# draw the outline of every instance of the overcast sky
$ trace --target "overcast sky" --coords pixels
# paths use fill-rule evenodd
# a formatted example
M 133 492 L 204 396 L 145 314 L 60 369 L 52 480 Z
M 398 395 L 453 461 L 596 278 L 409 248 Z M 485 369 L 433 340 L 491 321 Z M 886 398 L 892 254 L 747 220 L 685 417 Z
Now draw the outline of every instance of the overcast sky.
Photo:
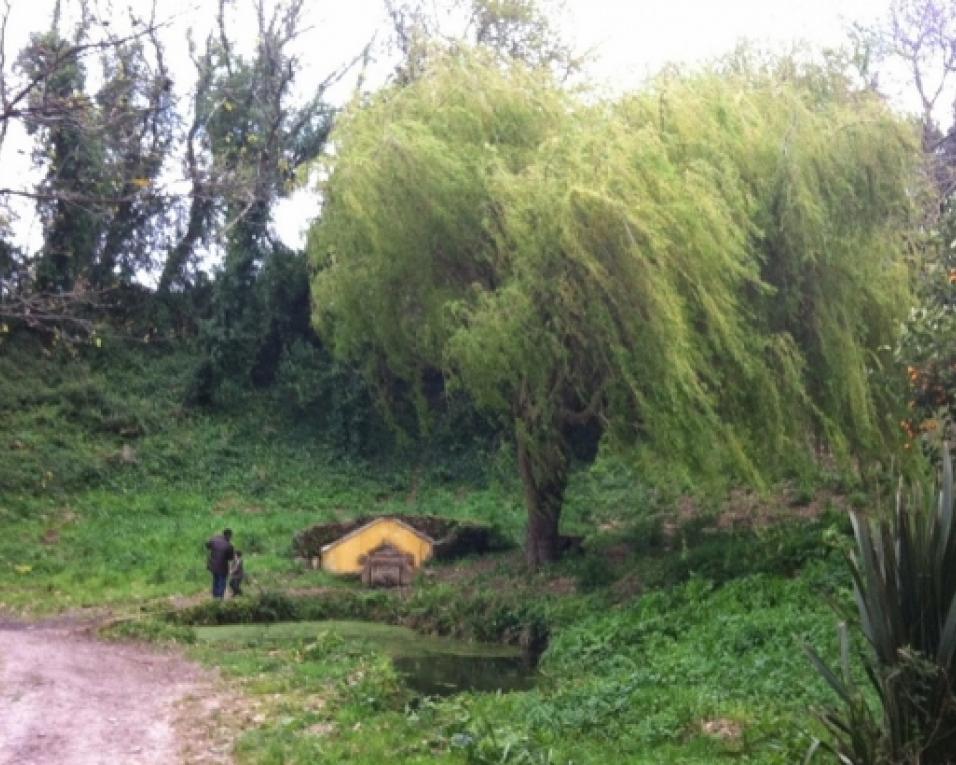
M 855 21 L 870 23 L 885 14 L 889 0 L 636 0 L 566 0 L 561 27 L 579 52 L 592 51 L 588 75 L 613 91 L 634 86 L 668 62 L 693 63 L 719 56 L 745 39 L 761 47 L 784 48 L 798 41 L 818 47 L 836 46 L 845 40 L 846 24 Z M 308 4 L 307 21 L 311 29 L 297 41 L 303 69 L 299 79 L 300 88 L 320 79 L 337 66 L 350 59 L 375 35 L 380 42 L 388 36 L 382 0 L 313 0 Z M 200 42 L 213 22 L 217 0 L 158 0 L 160 14 L 170 22 L 163 35 L 178 92 L 186 97 L 192 84 L 192 67 L 188 57 L 187 32 L 190 28 Z M 47 26 L 54 0 L 9 0 L 11 8 L 7 37 L 8 61 L 22 47 L 30 32 Z M 280 207 L 276 225 L 284 240 L 297 245 L 309 218 L 315 215 L 315 200 L 302 195 Z M 29 171 L 29 146 L 24 136 L 13 130 L 0 154 L 0 172 L 9 178 L 26 178 Z M 124 26 L 127 6 L 146 17 L 150 0 L 100 0 L 103 15 L 113 20 L 113 29 Z M 238 7 L 229 22 L 235 36 L 250 45 L 254 34 L 252 15 L 239 9 L 250 5 L 249 0 L 233 0 Z M 38 244 L 39 226 L 25 221 L 17 229 L 21 241 L 31 247 Z M 387 71 L 385 51 L 379 52 L 380 71 Z M 344 84 L 337 97 L 347 98 L 351 85 Z

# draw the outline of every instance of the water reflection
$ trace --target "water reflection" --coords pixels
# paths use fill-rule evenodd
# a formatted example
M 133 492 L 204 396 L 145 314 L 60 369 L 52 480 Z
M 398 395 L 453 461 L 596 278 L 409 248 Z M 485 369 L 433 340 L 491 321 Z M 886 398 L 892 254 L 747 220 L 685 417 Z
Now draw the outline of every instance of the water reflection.
M 531 689 L 534 683 L 534 663 L 521 656 L 474 656 L 451 654 L 426 656 L 394 657 L 393 664 L 411 689 L 423 695 L 449 695 L 465 691 L 492 692 L 498 691 L 505 692 Z

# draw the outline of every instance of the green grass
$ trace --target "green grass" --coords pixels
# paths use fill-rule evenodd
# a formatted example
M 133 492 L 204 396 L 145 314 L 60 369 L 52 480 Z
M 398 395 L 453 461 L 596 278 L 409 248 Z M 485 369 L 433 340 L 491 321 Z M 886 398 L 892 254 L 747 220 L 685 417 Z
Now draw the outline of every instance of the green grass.
M 401 753 L 407 762 L 520 762 L 589 763 L 736 762 L 780 764 L 799 761 L 817 730 L 808 708 L 830 702 L 827 688 L 812 674 L 801 649 L 809 641 L 833 658 L 835 619 L 821 597 L 838 577 L 835 560 L 811 563 L 799 578 L 754 574 L 718 586 L 699 578 L 651 593 L 638 600 L 599 607 L 592 596 L 568 595 L 554 598 L 543 610 L 553 621 L 552 641 L 541 662 L 537 689 L 504 695 L 468 694 L 413 703 L 385 658 L 423 639 L 403 631 L 399 647 L 378 641 L 395 633 L 378 625 L 299 623 L 198 628 L 194 656 L 224 669 L 252 695 L 270 706 L 270 722 L 242 737 L 238 746 L 244 762 L 375 762 L 387 752 Z M 726 740 L 705 732 L 711 722 L 730 726 L 737 733 Z M 328 732 L 315 736 L 315 725 Z
M 317 635 L 328 633 L 352 644 L 359 643 L 367 644 L 390 656 L 413 657 L 436 655 L 499 657 L 520 656 L 520 649 L 501 645 L 480 644 L 422 635 L 408 628 L 366 621 L 323 620 L 195 627 L 198 642 L 231 646 L 253 646 L 274 644 L 297 640 L 315 639 Z
M 294 564 L 289 555 L 293 533 L 308 525 L 371 513 L 420 512 L 495 522 L 514 537 L 520 534 L 522 516 L 516 487 L 497 479 L 462 478 L 446 464 L 412 462 L 400 451 L 369 462 L 336 453 L 315 434 L 301 427 L 264 395 L 248 394 L 227 411 L 186 410 L 181 403 L 196 359 L 188 353 L 106 346 L 108 350 L 87 349 L 81 357 L 48 356 L 33 344 L 12 342 L 0 349 L 0 430 L 4 457 L 0 465 L 0 602 L 8 608 L 43 612 L 91 604 L 135 605 L 149 599 L 197 595 L 207 589 L 202 542 L 227 525 L 235 530 L 237 546 L 244 551 L 252 587 L 329 585 L 329 578 Z
M 352 583 L 301 567 L 291 558 L 291 536 L 305 525 L 370 513 L 417 512 L 492 522 L 520 541 L 524 516 L 508 453 L 460 455 L 446 462 L 425 459 L 414 446 L 369 461 L 336 452 L 302 424 L 289 420 L 265 394 L 251 394 L 226 411 L 186 410 L 181 403 L 193 360 L 189 353 L 108 347 L 100 357 L 91 349 L 81 359 L 47 358 L 30 346 L 7 345 L 0 354 L 0 607 L 37 614 L 84 606 L 108 606 L 123 616 L 108 629 L 111 637 L 175 641 L 201 661 L 220 667 L 264 711 L 237 744 L 237 757 L 244 763 L 637 763 L 790 763 L 800 761 L 816 728 L 808 708 L 831 700 L 802 653 L 806 641 L 833 660 L 836 620 L 826 601 L 847 599 L 848 578 L 836 549 L 846 538 L 843 518 L 793 522 L 759 532 L 714 529 L 706 510 L 664 532 L 664 521 L 675 520 L 674 499 L 688 487 L 679 481 L 648 483 L 624 460 L 605 459 L 572 478 L 563 525 L 566 531 L 587 535 L 587 551 L 533 577 L 524 572 L 519 553 L 440 566 L 406 597 L 360 591 Z M 400 635 L 402 645 L 432 645 L 418 634 L 353 621 L 367 618 L 461 640 L 518 644 L 551 635 L 535 690 L 502 695 L 466 694 L 441 700 L 414 700 L 388 661 L 395 649 L 367 637 Z M 233 527 L 250 579 L 247 600 L 209 606 L 202 543 L 225 526 Z M 169 606 L 204 601 L 183 615 L 200 624 L 247 621 L 281 605 L 303 621 L 285 625 L 188 626 L 162 617 Z M 735 734 L 724 739 L 706 732 L 716 721 Z M 348 620 L 332 629 L 309 622 L 319 619 Z
M 338 491 L 344 477 L 335 465 L 316 463 L 308 487 L 298 485 L 299 500 L 285 501 L 292 488 L 276 486 L 274 491 L 253 498 L 233 491 L 206 494 L 174 486 L 164 490 L 155 486 L 138 491 L 130 487 L 114 490 L 88 489 L 59 500 L 36 497 L 0 497 L 0 598 L 6 606 L 40 612 L 98 604 L 129 605 L 156 598 L 185 597 L 204 592 L 208 586 L 203 542 L 226 526 L 235 530 L 234 544 L 243 551 L 250 590 L 338 585 L 339 580 L 303 567 L 291 557 L 293 533 L 309 525 L 367 513 L 414 512 L 442 514 L 461 518 L 487 519 L 482 506 L 510 507 L 514 500 L 496 488 L 438 486 L 420 490 L 418 500 L 412 505 L 403 498 L 361 496 L 354 487 Z M 363 476 L 361 486 L 370 482 Z

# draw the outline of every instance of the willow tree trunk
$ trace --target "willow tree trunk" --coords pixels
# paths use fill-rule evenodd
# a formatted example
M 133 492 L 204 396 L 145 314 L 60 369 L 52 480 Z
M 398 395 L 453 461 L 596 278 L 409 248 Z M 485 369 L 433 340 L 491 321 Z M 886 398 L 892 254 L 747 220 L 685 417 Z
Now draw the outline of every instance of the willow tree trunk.
M 519 436 L 518 443 L 518 465 L 524 491 L 525 504 L 528 512 L 528 518 L 525 553 L 528 568 L 535 571 L 542 565 L 555 561 L 561 556 L 561 544 L 559 525 L 560 515 L 567 483 L 568 460 L 564 448 L 559 448 L 558 453 L 549 459 L 543 459 L 532 454 L 527 444 Z

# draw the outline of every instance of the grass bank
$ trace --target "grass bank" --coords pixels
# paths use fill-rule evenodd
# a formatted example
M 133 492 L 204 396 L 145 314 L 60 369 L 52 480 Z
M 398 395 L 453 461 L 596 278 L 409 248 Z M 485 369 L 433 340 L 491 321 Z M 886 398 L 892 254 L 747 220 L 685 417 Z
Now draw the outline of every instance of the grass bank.
M 411 593 L 369 592 L 346 585 L 317 595 L 270 595 L 221 604 L 201 604 L 176 613 L 172 626 L 159 613 L 131 630 L 117 624 L 118 633 L 179 640 L 200 660 L 221 668 L 253 699 L 248 731 L 237 743 L 240 760 L 247 763 L 378 762 L 389 752 L 403 762 L 624 763 L 711 762 L 788 763 L 800 761 L 817 729 L 809 709 L 830 702 L 829 692 L 810 670 L 802 648 L 809 642 L 833 660 L 835 618 L 826 601 L 848 599 L 847 581 L 839 553 L 845 531 L 840 515 L 833 514 L 805 522 L 760 530 L 729 530 L 701 524 L 683 529 L 677 551 L 669 534 L 652 535 L 637 551 L 629 528 L 593 538 L 586 553 L 532 578 L 524 574 L 519 557 L 507 554 L 444 566 L 421 578 Z M 344 618 L 404 624 L 421 632 L 519 643 L 530 624 L 548 634 L 535 689 L 502 695 L 467 693 L 448 698 L 416 698 L 403 684 L 382 647 L 355 634 L 344 636 L 311 621 L 285 627 L 262 640 L 238 627 L 234 639 L 210 643 L 200 626 L 199 639 L 187 624 L 247 624 L 253 621 Z
M 531 577 L 515 553 L 434 566 L 408 594 L 369 592 L 298 565 L 291 556 L 292 535 L 306 525 L 372 513 L 428 513 L 492 523 L 519 542 L 524 516 L 507 453 L 493 449 L 434 458 L 413 448 L 370 459 L 342 451 L 293 419 L 267 393 L 245 394 L 233 406 L 214 411 L 183 408 L 193 357 L 167 350 L 110 348 L 108 357 L 56 358 L 7 345 L 0 356 L 0 425 L 5 453 L 0 470 L 0 607 L 35 614 L 87 606 L 108 607 L 116 614 L 113 637 L 176 641 L 200 660 L 221 668 L 243 691 L 244 734 L 237 742 L 237 757 L 245 763 L 379 762 L 544 763 L 790 763 L 801 760 L 815 726 L 809 708 L 830 698 L 802 655 L 806 641 L 832 656 L 835 620 L 826 599 L 846 599 L 849 583 L 837 551 L 846 540 L 843 516 L 821 511 L 838 500 L 812 482 L 763 496 L 742 493 L 689 500 L 681 481 L 648 483 L 625 461 L 604 459 L 573 477 L 563 527 L 586 538 L 585 552 Z M 264 619 L 369 619 L 467 640 L 546 645 L 535 689 L 502 695 L 467 693 L 444 699 L 417 699 L 402 683 L 386 653 L 369 641 L 316 628 L 271 640 L 197 641 L 192 624 L 247 623 Z M 252 597 L 230 604 L 208 605 L 202 542 L 227 525 L 246 554 Z

